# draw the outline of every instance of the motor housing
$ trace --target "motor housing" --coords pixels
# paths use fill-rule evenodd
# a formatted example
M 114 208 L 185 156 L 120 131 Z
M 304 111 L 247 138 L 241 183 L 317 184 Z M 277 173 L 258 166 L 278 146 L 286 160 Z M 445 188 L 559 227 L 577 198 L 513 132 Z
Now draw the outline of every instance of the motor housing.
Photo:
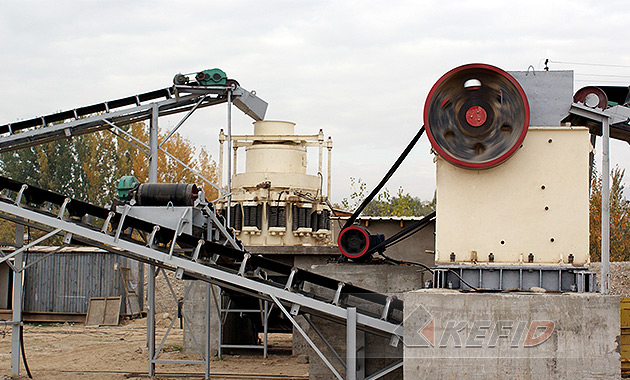
M 367 253 L 372 249 L 385 240 L 384 234 L 371 234 L 367 229 L 357 225 L 353 225 L 346 228 L 341 231 L 338 238 L 338 247 L 344 257 L 346 257 L 354 261 L 363 262 L 369 261 L 372 257 L 372 253 Z

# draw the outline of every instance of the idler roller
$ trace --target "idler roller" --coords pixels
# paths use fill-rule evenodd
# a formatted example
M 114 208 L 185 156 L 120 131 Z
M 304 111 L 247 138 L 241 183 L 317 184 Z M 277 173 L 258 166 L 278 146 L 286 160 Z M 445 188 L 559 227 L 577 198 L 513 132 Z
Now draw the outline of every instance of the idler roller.
M 341 252 L 344 256 L 353 260 L 354 261 L 369 261 L 371 258 L 371 254 L 367 254 L 369 250 L 385 240 L 383 234 L 370 234 L 368 230 L 359 226 L 353 225 L 342 230 L 339 235 L 338 240 L 338 246 Z
M 506 72 L 496 67 L 485 64 L 468 64 L 456 68 L 443 75 L 432 88 L 425 103 L 424 119 L 427 135 L 435 151 L 448 162 L 461 167 L 473 169 L 481 169 L 493 167 L 503 162 L 516 152 L 526 135 L 529 123 L 529 106 L 526 95 L 518 82 Z
M 139 206 L 166 206 L 170 204 L 174 206 L 192 206 L 197 198 L 199 190 L 195 184 L 175 183 L 150 183 L 148 184 L 140 184 L 136 193 L 136 201 Z

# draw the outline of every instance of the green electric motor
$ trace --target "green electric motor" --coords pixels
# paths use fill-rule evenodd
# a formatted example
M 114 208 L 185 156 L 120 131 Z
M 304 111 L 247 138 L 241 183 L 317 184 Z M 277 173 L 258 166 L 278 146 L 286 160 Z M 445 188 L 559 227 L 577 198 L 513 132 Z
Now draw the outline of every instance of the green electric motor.
M 117 187 L 118 194 L 118 198 L 122 201 L 130 201 L 132 196 L 131 195 L 131 191 L 137 188 L 140 183 L 134 176 L 123 176 L 119 181 Z
M 227 76 L 225 72 L 217 68 L 205 70 L 198 73 L 195 78 L 200 85 L 210 86 L 215 85 L 225 85 L 227 80 Z

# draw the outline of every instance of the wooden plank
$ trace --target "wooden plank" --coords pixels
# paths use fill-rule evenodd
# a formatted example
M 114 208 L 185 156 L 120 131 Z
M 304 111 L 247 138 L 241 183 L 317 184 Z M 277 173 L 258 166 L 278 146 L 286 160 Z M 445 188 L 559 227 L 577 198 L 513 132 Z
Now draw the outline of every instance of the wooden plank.
M 25 322 L 52 323 L 84 323 L 86 319 L 86 313 L 64 313 L 42 312 L 27 312 L 23 312 L 22 320 Z M 12 309 L 6 309 L 4 310 L 0 310 L 0 321 L 8 321 L 12 320 Z

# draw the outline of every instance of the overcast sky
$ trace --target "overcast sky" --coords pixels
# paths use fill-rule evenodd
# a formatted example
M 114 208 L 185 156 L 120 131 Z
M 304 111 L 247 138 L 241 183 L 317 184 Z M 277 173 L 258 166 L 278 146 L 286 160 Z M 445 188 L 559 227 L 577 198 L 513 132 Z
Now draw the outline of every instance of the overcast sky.
M 479 62 L 492 64 L 508 71 L 543 68 L 543 59 L 551 59 L 550 70 L 575 70 L 575 90 L 590 84 L 627 85 L 630 81 L 630 52 L 628 48 L 628 21 L 630 17 L 626 1 L 414 1 L 158 1 L 60 1 L 4 1 L 0 13 L 0 84 L 0 124 L 170 86 L 174 75 L 218 67 L 269 103 L 267 119 L 297 122 L 296 133 L 312 134 L 321 129 L 334 140 L 332 201 L 337 202 L 350 193 L 350 176 L 362 178 L 370 187 L 375 186 L 422 124 L 423 104 L 432 85 L 444 73 L 461 64 Z M 413 195 L 430 200 L 435 186 L 435 170 L 428 141 L 425 136 L 386 187 L 394 191 L 400 186 Z M 181 129 L 182 134 L 218 155 L 218 131 L 225 126 L 225 106 L 200 110 Z M 630 166 L 630 146 L 625 143 L 611 143 L 611 160 L 625 168 Z M 251 119 L 234 110 L 233 134 L 252 133 Z M 168 128 L 178 120 L 166 120 L 161 127 Z

